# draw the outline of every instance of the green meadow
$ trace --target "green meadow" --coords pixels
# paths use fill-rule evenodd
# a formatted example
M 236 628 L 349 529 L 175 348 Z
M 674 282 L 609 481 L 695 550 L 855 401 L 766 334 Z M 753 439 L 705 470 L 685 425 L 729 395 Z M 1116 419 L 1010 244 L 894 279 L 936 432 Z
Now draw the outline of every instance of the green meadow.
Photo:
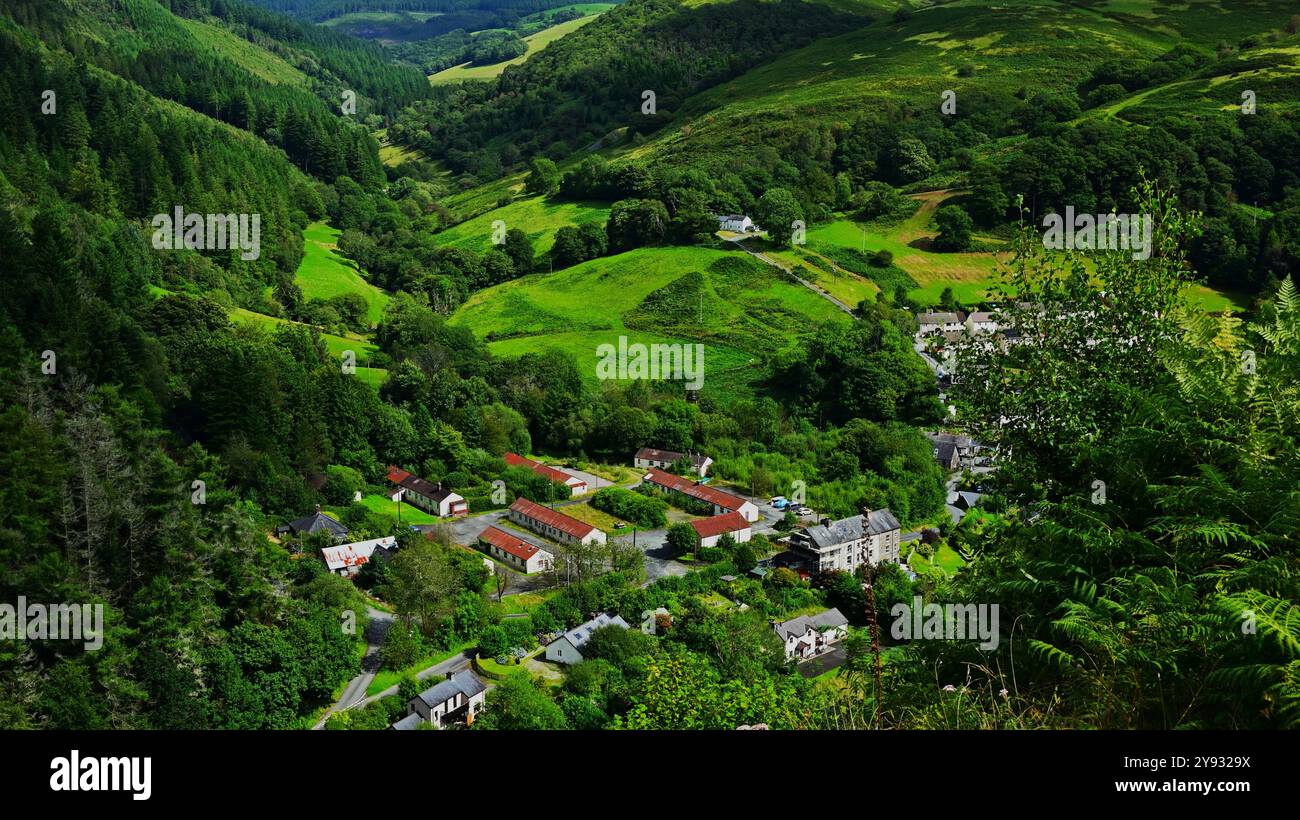
M 740 252 L 691 247 L 642 248 L 588 262 L 551 274 L 537 274 L 477 292 L 451 317 L 451 324 L 465 326 L 487 341 L 494 355 L 513 357 L 541 349 L 561 349 L 574 355 L 584 378 L 595 385 L 598 346 L 617 343 L 621 335 L 631 343 L 697 342 L 704 345 L 706 365 L 705 389 L 727 394 L 746 391 L 761 374 L 761 357 L 787 349 L 795 339 L 825 322 L 850 320 L 827 300 Z
M 339 232 L 322 221 L 309 224 L 304 231 L 304 256 L 294 278 L 306 299 L 326 299 L 347 293 L 359 293 L 367 300 L 368 318 L 372 326 L 380 320 L 389 298 L 387 294 L 364 279 L 350 261 L 339 255 L 335 250 Z
M 510 60 L 490 65 L 473 65 L 466 63 L 446 69 L 429 77 L 430 82 L 435 85 L 473 80 L 490 80 L 500 75 L 507 66 L 521 63 L 550 44 L 595 19 L 595 15 L 590 15 L 546 28 L 536 33 L 523 38 L 529 49 L 524 54 Z
M 515 201 L 462 222 L 437 234 L 439 243 L 482 253 L 491 247 L 495 221 L 500 220 L 508 230 L 517 228 L 526 232 L 538 255 L 549 252 L 557 230 L 567 225 L 579 225 L 591 222 L 602 224 L 608 219 L 609 208 L 608 204 L 563 202 L 539 196 Z

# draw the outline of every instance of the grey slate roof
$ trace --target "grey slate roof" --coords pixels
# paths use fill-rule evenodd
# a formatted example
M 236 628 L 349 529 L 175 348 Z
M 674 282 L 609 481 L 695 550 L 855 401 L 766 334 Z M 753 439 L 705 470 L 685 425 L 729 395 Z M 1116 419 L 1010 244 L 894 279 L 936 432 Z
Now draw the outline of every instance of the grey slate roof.
M 894 530 L 900 529 L 901 525 L 888 508 L 871 511 L 869 523 L 864 534 L 863 516 L 859 515 L 832 522 L 828 525 L 816 525 L 805 528 L 809 538 L 817 548 L 822 549 Z
M 613 625 L 626 629 L 631 627 L 618 615 L 611 616 L 607 613 L 601 613 L 594 618 L 565 633 L 564 636 L 575 649 L 579 649 L 588 641 L 595 630 L 606 626 Z
M 419 728 L 422 719 L 418 713 L 413 712 L 390 725 L 390 729 L 397 730 L 414 730 Z
M 290 522 L 288 526 L 293 532 L 311 534 L 322 531 L 326 531 L 336 536 L 346 536 L 350 530 L 323 512 L 317 511 L 310 515 Z
M 486 686 L 469 670 L 463 670 L 452 675 L 449 679 L 439 683 L 420 693 L 417 697 L 430 707 L 434 707 L 451 699 L 458 694 L 463 694 L 467 699 L 486 691 Z
M 784 640 L 790 637 L 800 637 L 806 634 L 810 629 L 818 631 L 836 627 L 842 627 L 848 624 L 847 618 L 836 608 L 832 608 L 811 616 L 802 616 L 776 624 L 775 628 L 779 636 Z

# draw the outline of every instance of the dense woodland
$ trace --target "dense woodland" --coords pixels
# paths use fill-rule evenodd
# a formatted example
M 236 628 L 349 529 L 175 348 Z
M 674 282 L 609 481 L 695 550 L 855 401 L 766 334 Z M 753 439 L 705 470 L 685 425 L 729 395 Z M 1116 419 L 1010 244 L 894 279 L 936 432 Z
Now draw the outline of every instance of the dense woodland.
M 629 121 L 642 88 L 658 88 L 661 110 L 770 56 L 862 21 L 826 8 L 740 2 L 743 12 L 634 0 L 487 85 L 428 92 L 418 71 L 385 63 L 382 49 L 228 0 L 0 3 L 0 337 L 12 354 L 0 386 L 0 599 L 103 603 L 105 646 L 0 639 L 0 726 L 31 728 L 284 728 L 309 726 L 356 671 L 370 593 L 398 614 L 383 659 L 396 672 L 444 650 L 477 645 L 488 657 L 606 610 L 632 618 L 661 605 L 674 614 L 664 635 L 606 631 L 555 693 L 518 674 L 501 679 L 477 728 L 725 728 L 761 722 L 777 728 L 1259 728 L 1297 725 L 1299 464 L 1300 300 L 1289 280 L 1298 252 L 1296 121 L 1287 115 L 1070 127 L 1073 114 L 1122 88 L 1223 67 L 1233 54 L 1176 53 L 1150 64 L 1099 67 L 1072 98 L 1031 94 L 990 98 L 955 121 L 903 109 L 856 116 L 845 129 L 776 130 L 743 168 L 688 154 L 683 163 L 567 158 L 571 151 Z M 480 560 L 440 532 L 423 539 L 349 500 L 397 463 L 463 490 L 474 512 L 501 506 L 491 482 L 504 480 L 508 496 L 547 500 L 558 488 L 501 460 L 507 451 L 619 464 L 641 445 L 711 453 L 718 478 L 764 496 L 809 478 L 810 502 L 832 516 L 888 506 L 908 524 L 943 517 L 943 476 L 921 431 L 944 418 L 929 368 L 912 352 L 913 306 L 893 288 L 857 306 L 852 321 L 807 328 L 787 351 L 768 357 L 753 396 L 727 397 L 638 382 L 595 390 L 571 355 L 549 351 L 502 359 L 447 317 L 475 291 L 542 270 L 543 258 L 519 229 L 486 253 L 440 245 L 434 234 L 457 218 L 443 202 L 456 191 L 518 170 L 528 193 L 611 205 L 607 224 L 564 229 L 544 262 L 558 268 L 658 244 L 713 245 L 711 213 L 741 211 L 773 226 L 847 210 L 885 218 L 906 208 L 899 191 L 945 167 L 969 174 L 968 221 L 1005 230 L 1017 248 L 1004 285 L 1032 307 L 1011 316 L 1030 344 L 970 346 L 952 400 L 972 430 L 1006 455 L 988 506 L 941 535 L 967 562 L 957 575 L 878 571 L 874 613 L 857 578 L 838 572 L 804 581 L 786 570 L 734 581 L 770 543 L 732 544 L 695 556 L 697 571 L 645 585 L 640 555 L 625 547 L 565 553 L 562 588 L 523 618 L 506 619 Z M 306 224 L 324 218 L 342 232 L 338 248 L 393 297 L 371 336 L 389 379 L 378 389 L 339 368 L 294 284 Z M 1088 270 L 1043 254 L 1035 235 L 1011 233 L 1019 195 L 1028 219 L 1059 203 L 1142 206 L 1158 214 L 1159 253 L 1143 263 L 1115 254 Z M 1006 635 L 995 652 L 956 642 L 891 641 L 878 678 L 868 626 L 917 593 L 930 601 L 1001 602 Z M 322 503 L 336 506 L 355 537 L 398 534 L 402 549 L 352 582 L 328 574 L 312 556 L 319 543 L 274 544 L 266 534 Z M 768 620 L 837 605 L 855 626 L 840 687 L 805 680 L 784 661 Z M 181 203 L 193 211 L 261 213 L 263 254 L 248 262 L 232 251 L 154 251 L 148 218 Z M 277 85 L 187 39 L 178 17 L 199 18 L 297 62 L 310 81 Z M 1212 280 L 1259 293 L 1258 308 L 1244 318 L 1194 314 L 1177 303 L 1189 261 Z M 450 181 L 415 162 L 386 169 L 364 118 L 397 116 L 389 131 L 454 170 Z M 331 728 L 382 728 L 396 716 L 400 697 L 331 720 Z M 659 499 L 608 494 L 599 506 L 658 524 Z M 997 161 L 973 158 L 988 139 L 1022 135 Z M 232 323 L 237 308 L 307 323 Z M 363 96 L 358 118 L 337 113 L 342 88 Z M 1273 216 L 1245 221 L 1236 203 L 1257 197 Z M 1095 480 L 1108 486 L 1106 505 L 1087 501 Z M 749 610 L 707 605 L 721 591 Z M 58 113 L 41 113 L 42 92 L 53 89 Z M 944 234 L 963 236 L 961 217 L 947 216 Z M 325 4 L 268 3 L 283 12 Z

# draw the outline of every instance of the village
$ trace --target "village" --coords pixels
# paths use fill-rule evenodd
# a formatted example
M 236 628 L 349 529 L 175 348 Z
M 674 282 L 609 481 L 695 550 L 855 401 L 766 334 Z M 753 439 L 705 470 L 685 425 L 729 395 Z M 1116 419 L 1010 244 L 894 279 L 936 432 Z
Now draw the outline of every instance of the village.
M 742 544 L 753 554 L 745 576 L 760 582 L 777 570 L 802 582 L 831 573 L 860 574 L 862 569 L 894 564 L 915 581 L 917 575 L 908 562 L 940 538 L 937 528 L 906 531 L 890 509 L 861 508 L 857 514 L 832 520 L 802 503 L 779 496 L 758 498 L 715 481 L 710 472 L 715 462 L 707 454 L 642 447 L 622 466 L 610 465 L 606 476 L 509 452 L 503 454 L 504 465 L 545 478 L 548 497 L 535 500 L 520 496 L 489 510 L 471 510 L 468 499 L 454 489 L 395 465 L 387 467 L 385 499 L 398 521 L 418 519 L 404 527 L 413 537 L 448 539 L 459 549 L 477 554 L 497 587 L 496 598 L 545 594 L 568 582 L 587 555 L 600 553 L 597 565 L 612 569 L 611 549 L 618 545 L 644 560 L 646 581 L 688 574 L 699 556 L 733 554 Z M 602 628 L 637 629 L 650 635 L 673 624 L 670 611 L 660 608 L 642 612 L 640 623 L 631 623 L 613 612 L 598 612 L 577 627 L 537 635 L 536 650 L 511 649 L 504 657 L 485 658 L 466 652 L 425 671 L 439 680 L 406 701 L 406 715 L 391 725 L 394 730 L 465 725 L 473 722 L 497 676 L 490 671 L 521 664 L 544 676 L 561 676 L 559 669 L 583 661 L 583 647 L 594 631 Z M 288 546 L 319 543 L 314 555 L 300 550 L 298 560 L 320 560 L 331 574 L 354 580 L 370 566 L 389 561 L 400 548 L 398 535 L 354 540 L 343 521 L 318 506 L 312 513 L 276 527 L 276 537 Z M 850 634 L 849 619 L 837 608 L 829 607 L 770 622 L 785 649 L 785 658 L 807 676 L 832 673 L 845 659 L 840 643 Z M 961 481 L 992 471 L 991 453 L 966 434 L 928 431 L 935 460 L 949 477 L 946 511 L 954 525 L 981 502 L 981 493 L 958 488 Z M 663 500 L 668 511 L 664 526 L 646 527 L 603 513 L 594 506 L 601 490 Z M 363 685 L 373 682 L 373 669 L 354 681 L 335 706 L 338 711 L 375 701 Z M 958 319 L 937 313 L 925 316 L 927 334 Z M 722 601 L 743 610 L 746 603 Z

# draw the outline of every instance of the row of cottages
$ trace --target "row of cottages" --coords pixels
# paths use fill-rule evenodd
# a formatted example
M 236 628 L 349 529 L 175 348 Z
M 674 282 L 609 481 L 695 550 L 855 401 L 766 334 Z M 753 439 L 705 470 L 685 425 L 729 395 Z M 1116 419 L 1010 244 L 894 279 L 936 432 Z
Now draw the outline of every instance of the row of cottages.
M 860 515 L 834 521 L 823 519 L 821 523 L 795 532 L 790 537 L 790 550 L 808 561 L 811 572 L 823 572 L 840 570 L 852 573 L 865 562 L 875 566 L 883 562 L 899 563 L 901 526 L 888 508 L 875 511 L 865 507 Z
M 543 536 L 564 544 L 579 544 L 606 543 L 606 533 L 591 525 L 524 498 L 519 498 L 509 508 L 508 515 L 511 520 Z
M 759 517 L 759 510 L 756 504 L 738 496 L 687 478 L 668 473 L 656 468 L 650 468 L 644 477 L 644 481 L 671 493 L 676 493 L 711 505 L 714 516 L 730 512 L 738 513 L 747 522 L 756 522 Z
M 506 463 L 511 466 L 524 468 L 543 476 L 554 482 L 563 484 L 570 488 L 571 496 L 577 496 L 587 492 L 587 485 L 584 480 L 557 469 L 511 452 L 507 452 L 504 456 Z
M 989 334 L 996 333 L 1000 326 L 992 312 L 976 311 L 969 314 L 958 312 L 925 312 L 918 314 L 919 335 L 923 335 L 960 333 L 964 332 L 972 334 Z
M 702 454 L 692 452 L 682 453 L 652 448 L 643 447 L 634 455 L 634 466 L 639 469 L 646 470 L 650 468 L 669 470 L 674 465 L 689 458 L 692 473 L 701 478 L 705 477 L 709 468 L 713 462 L 711 458 Z
M 750 525 L 741 514 L 734 512 L 728 512 L 713 517 L 691 521 L 690 524 L 696 533 L 697 548 L 710 547 L 715 547 L 724 535 L 730 535 L 737 544 L 749 541 L 751 537 L 751 530 Z
M 800 660 L 813 657 L 823 652 L 848 635 L 847 618 L 835 607 L 813 615 L 805 615 L 773 625 L 776 633 L 784 642 L 786 660 Z
M 329 571 L 344 577 L 350 578 L 356 575 L 362 567 L 373 560 L 385 560 L 391 556 L 397 546 L 395 537 L 389 536 L 375 539 L 321 548 L 321 556 Z
M 589 641 L 594 631 L 603 627 L 614 626 L 625 630 L 631 627 L 621 616 L 602 613 L 592 619 L 567 632 L 546 646 L 545 656 L 548 661 L 570 665 L 578 663 L 584 659 L 581 651 L 583 646 Z
M 554 558 L 553 554 L 495 526 L 490 526 L 479 535 L 477 542 L 484 552 L 521 572 L 528 574 L 554 569 Z
M 486 686 L 470 669 L 455 673 L 448 679 L 432 686 L 410 700 L 407 705 L 408 713 L 406 717 L 392 724 L 390 728 L 396 730 L 407 730 L 418 729 L 422 723 L 430 723 L 440 729 L 456 724 L 470 725 L 485 705 Z
M 388 478 L 395 486 L 388 496 L 393 501 L 403 501 L 428 513 L 442 517 L 454 517 L 463 516 L 468 513 L 468 506 L 465 498 L 454 492 L 444 489 L 441 482 L 435 484 L 399 468 L 389 465 L 388 470 Z

